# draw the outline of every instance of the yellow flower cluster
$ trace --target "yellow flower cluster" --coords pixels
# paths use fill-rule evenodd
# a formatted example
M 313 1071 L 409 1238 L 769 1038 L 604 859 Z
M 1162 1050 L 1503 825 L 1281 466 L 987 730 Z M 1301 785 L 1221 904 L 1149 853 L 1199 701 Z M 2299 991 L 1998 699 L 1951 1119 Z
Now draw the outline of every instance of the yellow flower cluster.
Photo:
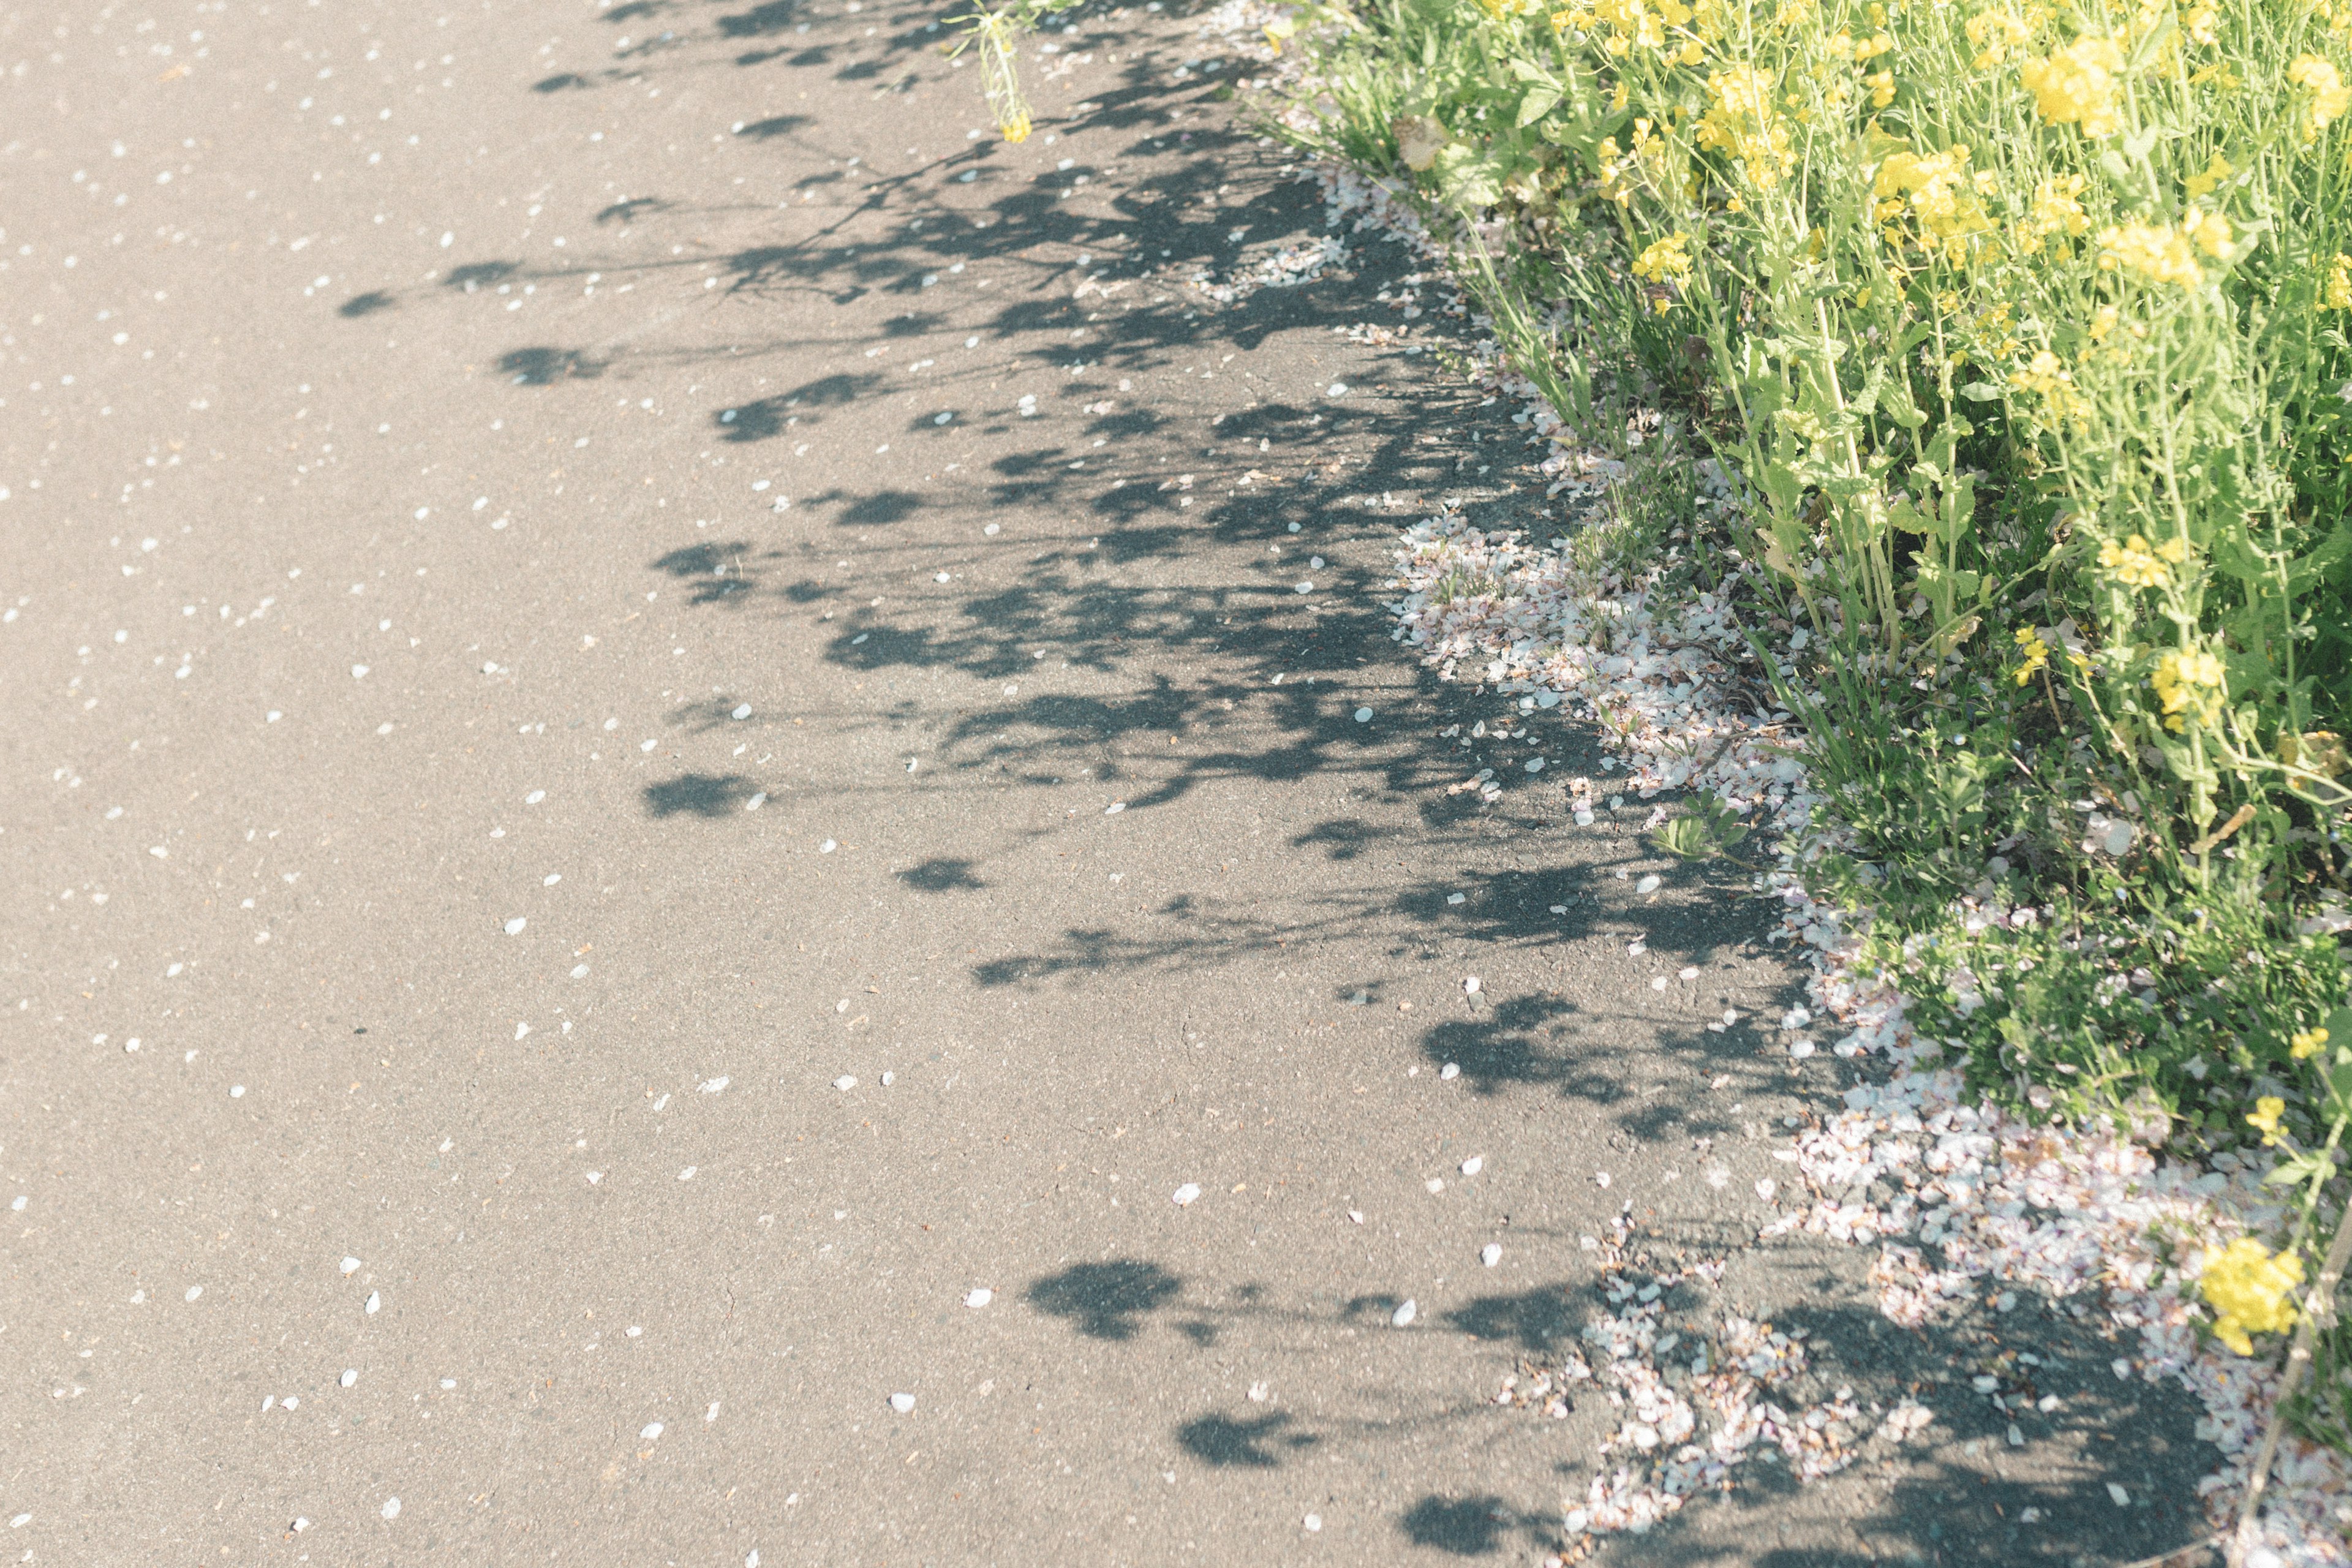
M 1955 265 L 1966 260 L 1968 237 L 1990 230 L 1992 226 L 1976 197 L 1967 166 L 1971 153 L 1966 144 L 1958 144 L 1924 158 L 1904 150 L 1893 153 L 1881 163 L 1873 182 L 1874 216 L 1881 225 L 1889 225 L 1907 212 L 1916 216 L 1931 248 L 1939 245 Z
M 2101 567 L 2129 587 L 2137 588 L 2163 586 L 2170 578 L 2167 562 L 2177 565 L 2186 559 L 2186 546 L 2178 536 L 2152 548 L 2144 536 L 2135 533 L 2120 544 L 2111 539 L 2102 542 L 2099 558 Z
M 1693 11 L 1678 0 L 1596 0 L 1591 13 L 1612 29 L 1603 47 L 1612 55 L 1622 55 L 1636 47 L 1663 51 L 1671 41 L 1669 29 L 1685 27 L 1692 19 Z M 1684 63 L 1696 63 L 1698 44 L 1693 39 L 1685 47 L 1693 57 Z
M 2327 1043 L 2330 1037 L 2329 1031 L 2325 1027 L 2295 1032 L 2291 1038 L 2291 1053 L 2296 1060 L 2305 1059 L 2320 1051 Z
M 2288 80 L 2313 95 L 2305 115 L 2305 141 L 2313 141 L 2352 105 L 2352 89 L 2347 89 L 2335 65 L 2312 54 L 2299 56 L 2288 68 Z
M 2352 255 L 2338 252 L 2332 260 L 2323 289 L 2323 303 L 2326 309 L 2337 310 L 2352 310 Z
M 2030 216 L 2018 232 L 2017 247 L 2027 256 L 2036 253 L 2048 237 L 2060 234 L 2077 238 L 2087 231 L 2088 218 L 2078 200 L 2086 184 L 2086 177 L 2078 174 L 2045 180 L 2038 186 Z
M 1631 266 L 1635 276 L 1658 283 L 1680 282 L 1688 279 L 1692 264 L 1686 249 L 1690 237 L 1685 233 L 1677 233 L 1649 244 Z
M 2151 681 L 2162 704 L 2166 728 L 2177 733 L 2183 731 L 2189 717 L 2209 727 L 2218 724 L 2226 673 L 2222 661 L 2208 651 L 2166 654 L 2151 675 Z
M 2234 236 L 2231 224 L 2219 214 L 2192 213 L 2181 226 L 2135 222 L 2105 229 L 2098 237 L 2101 268 L 2134 272 L 2158 282 L 2194 289 L 2203 281 L 2203 271 L 2194 253 L 2198 248 L 2216 257 L 2226 256 Z
M 2045 349 L 2036 353 L 2027 365 L 2011 374 L 2011 384 L 2019 390 L 2042 395 L 2053 418 L 2063 419 L 2078 416 L 2082 409 L 2081 401 L 2074 390 L 2072 374 L 2053 353 Z
M 2251 1237 L 2240 1237 L 2225 1248 L 2206 1253 L 2200 1283 L 2201 1293 L 2216 1311 L 2215 1337 L 2240 1355 L 2252 1355 L 2251 1332 L 2283 1332 L 2294 1325 L 2298 1315 L 2289 1294 L 2305 1279 L 2301 1260 L 2289 1252 L 2273 1256 Z
M 2257 1099 L 2255 1111 L 2246 1117 L 2247 1121 L 2264 1133 L 2263 1147 L 2274 1146 L 2283 1140 L 2278 1126 L 2286 1104 L 2282 1097 L 2266 1096 Z
M 2111 39 L 2087 36 L 2038 61 L 2029 61 L 2020 68 L 2022 84 L 2035 95 L 2038 112 L 2051 124 L 2078 123 L 2085 134 L 2101 138 L 2115 134 L 2121 127 L 2115 109 L 2116 77 L 2125 64 L 2123 53 Z
M 2052 648 L 2034 627 L 2019 628 L 2014 637 L 2022 655 L 2022 661 L 2013 677 L 2017 686 L 2025 686 L 2047 663 Z
M 2186 191 L 2191 200 L 2201 200 L 2236 172 L 2226 157 L 2217 152 L 2211 157 L 2205 171 L 2188 179 L 2184 184 Z
M 1735 158 L 1748 181 L 1759 189 L 1771 189 L 1794 168 L 1795 159 L 1785 126 L 1780 123 L 1773 105 L 1774 81 L 1754 66 L 1741 66 L 1710 76 L 1706 86 L 1713 102 L 1696 125 L 1695 135 L 1699 147 L 1722 152 Z
M 2047 15 L 2038 6 L 2021 14 L 1990 9 L 1968 19 L 1964 30 L 1969 42 L 1979 51 L 1971 63 L 1973 68 L 1981 71 L 1995 69 L 2030 44 L 2047 20 Z
M 1651 300 L 1654 312 L 1664 316 L 1672 307 L 1671 287 L 1686 282 L 1691 273 L 1691 260 L 1686 248 L 1690 236 L 1680 232 L 1649 244 L 1631 266 L 1634 275 L 1660 287 Z

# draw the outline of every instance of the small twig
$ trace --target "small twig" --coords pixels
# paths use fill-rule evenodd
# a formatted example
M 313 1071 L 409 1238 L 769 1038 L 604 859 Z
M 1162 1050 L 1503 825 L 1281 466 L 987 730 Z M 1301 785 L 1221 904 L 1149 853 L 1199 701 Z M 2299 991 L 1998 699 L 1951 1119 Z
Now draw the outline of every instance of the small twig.
M 2239 829 L 2253 819 L 2256 814 L 2255 807 L 2250 803 L 2241 805 L 2221 827 L 2192 844 L 2189 850 L 2191 854 L 2202 856 L 2232 836 Z
M 2258 1507 L 2284 1431 L 2285 1408 L 2312 1361 L 2312 1343 L 2319 1329 L 2334 1325 L 2334 1293 L 2352 1256 L 2352 1215 L 2340 1217 L 2338 1229 L 2304 1305 L 2303 1313 L 2276 1394 L 2273 1413 L 2248 1483 L 2247 1491 L 2234 1535 L 2232 1554 L 2242 1561 L 2257 1541 Z

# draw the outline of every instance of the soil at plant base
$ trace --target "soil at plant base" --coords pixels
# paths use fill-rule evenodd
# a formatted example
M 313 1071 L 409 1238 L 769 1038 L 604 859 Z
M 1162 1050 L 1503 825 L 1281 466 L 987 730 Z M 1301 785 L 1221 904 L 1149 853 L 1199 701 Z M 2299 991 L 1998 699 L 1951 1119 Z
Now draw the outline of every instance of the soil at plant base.
M 12 95 L 0 543 L 7 934 L 0 993 L 7 1465 L 0 1508 L 26 1562 L 595 1561 L 933 1563 L 1541 1560 L 1622 1414 L 1588 1388 L 1559 1416 L 1495 1401 L 1514 1368 L 1554 1364 L 1603 1310 L 1590 1238 L 1625 1215 L 1636 1255 L 1730 1258 L 1716 1293 L 1673 1301 L 1812 1331 L 1811 1397 L 1924 1398 L 1937 1425 L 1810 1488 L 1754 1459 L 1731 1493 L 1610 1549 L 1639 1562 L 2123 1562 L 2195 1539 L 2203 1467 L 2185 1397 L 2112 1375 L 2114 1346 L 2032 1301 L 1914 1335 L 1876 1316 L 1863 1248 L 1757 1237 L 1775 1140 L 1852 1079 L 1828 1053 L 1794 1063 L 1776 1026 L 1798 984 L 1737 868 L 1675 869 L 1644 844 L 1642 804 L 1574 828 L 1558 781 L 1603 771 L 1587 729 L 1430 676 L 1391 641 L 1382 587 L 1395 530 L 1449 496 L 1501 527 L 1530 518 L 1524 429 L 1437 360 L 1464 323 L 1391 309 L 1412 259 L 1362 236 L 1301 286 L 1245 290 L 1265 257 L 1323 237 L 1319 201 L 1218 97 L 1234 52 L 1167 13 L 1089 13 L 1028 61 L 1039 132 L 1001 143 L 929 13 L 852 4 L 348 5 L 20 9 L 0 30 Z M 2039 1355 L 2057 1411 L 1997 1412 L 1968 1377 L 2013 1349 Z

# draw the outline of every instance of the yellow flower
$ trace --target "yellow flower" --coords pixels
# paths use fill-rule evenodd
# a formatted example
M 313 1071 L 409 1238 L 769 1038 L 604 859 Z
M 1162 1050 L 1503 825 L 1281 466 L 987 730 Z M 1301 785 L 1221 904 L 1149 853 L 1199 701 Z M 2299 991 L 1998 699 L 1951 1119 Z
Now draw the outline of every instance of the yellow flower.
M 2167 729 L 2176 733 L 2183 732 L 2188 720 L 2193 718 L 2208 728 L 2218 723 L 2227 670 L 2211 653 L 2200 650 L 2185 653 L 2175 652 L 2164 656 L 2150 678 L 2161 703 Z
M 1692 18 L 1691 9 L 1680 0 L 1654 0 L 1654 10 L 1643 0 L 1597 0 L 1592 9 L 1600 19 L 1610 23 L 1614 34 L 1605 46 L 1613 54 L 1624 54 L 1632 46 L 1661 50 L 1668 43 L 1667 29 L 1686 25 Z
M 2298 57 L 2289 68 L 2288 79 L 2293 84 L 2312 93 L 2312 101 L 2306 110 L 2304 139 L 2308 142 L 2352 107 L 2352 89 L 2347 89 L 2334 64 L 2307 53 Z
M 2043 181 L 2037 189 L 2030 216 L 2020 235 L 2019 247 L 2029 255 L 2037 251 L 2044 237 L 2062 233 L 2073 238 L 2086 233 L 2088 219 L 2078 199 L 2086 185 L 2086 177 L 2078 174 Z
M 2186 13 L 2181 19 L 2183 28 L 2195 42 L 2203 47 L 2212 47 L 2218 41 L 2215 25 L 2218 9 L 2214 5 L 2207 4 L 2199 5 Z
M 2329 1031 L 2325 1027 L 2295 1032 L 2291 1038 L 2291 1053 L 2296 1060 L 2305 1059 L 2320 1051 L 2329 1041 Z
M 2220 1341 L 2241 1355 L 2252 1355 L 2251 1332 L 2282 1332 L 2294 1326 L 2298 1316 L 2289 1292 L 2305 1279 L 2301 1259 L 2287 1252 L 2274 1257 L 2251 1237 L 2239 1237 L 2223 1249 L 2206 1252 L 2200 1290 L 2217 1313 L 2213 1331 Z
M 2204 173 L 2189 177 L 2185 183 L 2186 193 L 2193 200 L 2201 200 L 2236 171 L 2224 156 L 2217 152 L 2212 156 Z
M 2280 1142 L 2279 1122 L 2286 1103 L 2282 1097 L 2265 1096 L 2258 1099 L 2255 1110 L 2245 1118 L 2248 1122 L 2265 1134 L 2263 1142 L 2265 1147 L 2275 1145 Z
M 1864 76 L 1864 84 L 1872 89 L 1872 106 L 1875 109 L 1885 109 L 1893 103 L 1895 94 L 1894 74 L 1890 68 Z
M 2029 626 L 2017 630 L 2015 639 L 2021 652 L 2023 661 L 2014 674 L 2015 683 L 2021 687 L 2025 686 L 2045 665 L 2052 650 L 2050 645 L 2042 639 L 2036 629 Z
M 2088 331 L 2088 334 L 2094 342 L 2104 342 L 2112 331 L 2118 319 L 2118 311 L 2115 306 L 2106 305 L 2099 308 Z
M 1969 41 L 1980 51 L 1971 62 L 1974 70 L 1991 70 L 2006 61 L 2012 51 L 2023 48 L 2032 38 L 2038 22 L 2011 13 L 1988 10 L 1969 18 L 1964 27 Z
M 2168 581 L 2169 573 L 2159 554 L 2151 549 L 2144 536 L 2133 534 L 2122 545 L 2112 540 L 2102 542 L 2099 558 L 2100 566 L 2128 586 L 2136 588 L 2161 586 Z
M 2098 264 L 2108 270 L 2119 268 L 2140 274 L 2155 281 L 2193 288 L 2201 283 L 2203 273 L 2190 250 L 2190 235 L 2169 226 L 2152 226 L 2137 222 L 2103 230 L 2098 240 L 2102 252 Z M 2226 245 L 2226 223 L 2224 219 L 2223 241 Z
M 2039 394 L 2046 402 L 2053 417 L 2063 419 L 2076 416 L 2081 410 L 2080 401 L 2073 390 L 2071 374 L 2054 353 L 2045 349 L 2036 353 L 2027 366 L 2011 374 L 2011 384 L 2020 391 Z
M 2217 213 L 2191 213 L 2184 224 L 2182 232 L 2209 255 L 2226 258 L 2234 234 L 2227 218 Z
M 2020 68 L 2022 84 L 2034 94 L 2041 117 L 2053 124 L 2077 123 L 2088 136 L 2100 137 L 2115 134 L 2120 128 L 2114 104 L 2116 76 L 2124 67 L 2124 54 L 2111 39 L 2087 36 L 2041 61 L 2030 61 Z
M 1690 236 L 1678 232 L 1669 237 L 1651 243 L 1631 266 L 1634 275 L 1656 283 L 1678 283 L 1687 279 L 1691 271 L 1691 261 L 1686 249 Z
M 2326 308 L 2337 310 L 2352 310 L 2352 255 L 2338 252 L 2332 260 L 2323 291 L 2323 301 Z
M 1780 124 L 1772 103 L 1774 80 L 1749 65 L 1710 75 L 1706 87 L 1714 101 L 1696 125 L 1696 140 L 1700 147 L 1723 152 L 1734 158 L 1748 181 L 1760 189 L 1770 189 L 1795 166 L 1785 127 Z
M 1885 204 L 1901 195 L 1926 235 L 1933 237 L 1955 260 L 1964 258 L 1968 237 L 1990 230 L 1991 224 L 1972 191 L 1967 167 L 1971 150 L 1965 145 L 1958 145 L 1923 158 L 1906 150 L 1893 153 L 1881 163 L 1874 178 L 1873 195 L 1880 200 L 1876 212 L 1883 223 L 1892 216 Z

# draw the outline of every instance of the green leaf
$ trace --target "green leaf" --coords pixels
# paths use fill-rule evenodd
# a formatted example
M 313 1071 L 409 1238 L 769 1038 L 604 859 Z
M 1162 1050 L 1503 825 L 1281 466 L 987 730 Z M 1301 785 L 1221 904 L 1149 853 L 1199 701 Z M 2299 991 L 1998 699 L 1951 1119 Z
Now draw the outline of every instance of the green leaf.
M 1717 852 L 1717 847 L 1704 823 L 1696 817 L 1685 816 L 1673 820 L 1659 829 L 1654 837 L 1658 847 L 1679 858 L 1695 861 L 1708 858 Z
M 1544 84 L 1529 89 L 1520 101 L 1517 121 L 1518 126 L 1525 127 L 1542 118 L 1559 103 L 1562 95 L 1561 90 L 1557 85 Z
M 1974 402 L 1982 403 L 1998 400 L 2001 395 L 2000 389 L 1990 383 L 1975 382 L 1959 388 L 1959 395 Z

